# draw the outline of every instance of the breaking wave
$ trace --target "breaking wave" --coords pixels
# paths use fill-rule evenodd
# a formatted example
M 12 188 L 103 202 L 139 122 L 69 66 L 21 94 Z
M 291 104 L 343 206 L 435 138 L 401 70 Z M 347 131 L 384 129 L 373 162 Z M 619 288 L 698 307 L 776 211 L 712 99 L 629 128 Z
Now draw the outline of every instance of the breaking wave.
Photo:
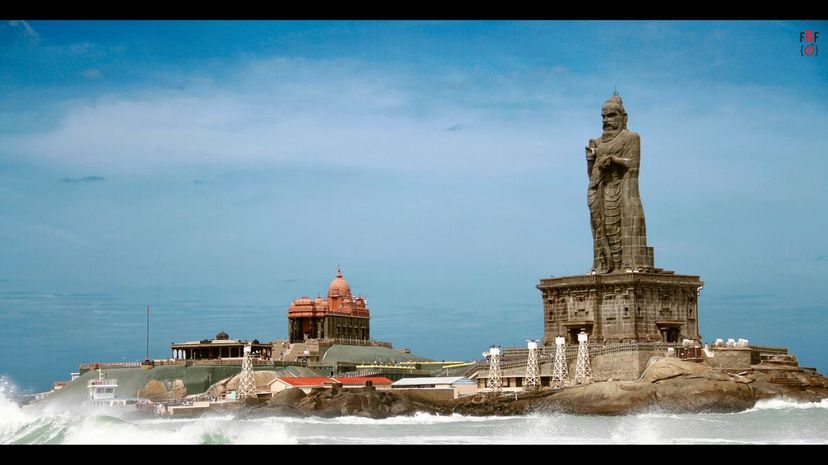
M 801 402 L 790 399 L 786 399 L 768 399 L 758 401 L 754 407 L 745 412 L 749 412 L 763 410 L 775 410 L 798 409 L 828 409 L 828 399 L 823 399 L 819 402 Z

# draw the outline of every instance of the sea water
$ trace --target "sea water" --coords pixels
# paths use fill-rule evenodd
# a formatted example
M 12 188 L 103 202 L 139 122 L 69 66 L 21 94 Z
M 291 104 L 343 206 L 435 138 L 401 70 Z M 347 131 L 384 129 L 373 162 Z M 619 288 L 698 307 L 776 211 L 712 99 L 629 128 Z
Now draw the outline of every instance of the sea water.
M 552 412 L 540 412 L 530 415 L 502 417 L 441 416 L 422 413 L 379 420 L 356 417 L 341 417 L 330 419 L 273 417 L 242 419 L 233 414 L 208 415 L 196 418 L 154 418 L 132 419 L 117 412 L 101 411 L 81 413 L 77 410 L 44 404 L 21 407 L 11 400 L 8 384 L 0 387 L 0 444 L 604 444 L 828 444 L 828 402 L 800 403 L 784 400 L 761 401 L 752 409 L 738 413 L 718 414 L 677 414 L 654 412 L 614 417 L 569 415 Z

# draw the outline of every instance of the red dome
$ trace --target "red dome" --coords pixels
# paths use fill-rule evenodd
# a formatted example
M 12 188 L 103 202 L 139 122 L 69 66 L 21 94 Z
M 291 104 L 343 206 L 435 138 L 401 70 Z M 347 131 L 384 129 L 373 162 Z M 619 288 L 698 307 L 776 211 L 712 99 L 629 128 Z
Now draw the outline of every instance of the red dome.
M 309 298 L 306 295 L 302 297 L 294 300 L 293 303 L 295 305 L 312 305 L 313 301 Z
M 311 317 L 320 316 L 324 316 L 324 312 L 326 311 L 327 305 L 324 301 L 320 302 L 312 300 L 306 296 L 304 296 L 298 299 L 295 299 L 289 307 L 288 312 L 289 317 L 301 317 L 306 316 Z
M 340 270 L 338 268 L 337 274 L 333 281 L 330 284 L 327 296 L 329 300 L 332 297 L 339 297 L 346 298 L 351 296 L 351 292 L 350 287 L 347 281 L 343 278 Z

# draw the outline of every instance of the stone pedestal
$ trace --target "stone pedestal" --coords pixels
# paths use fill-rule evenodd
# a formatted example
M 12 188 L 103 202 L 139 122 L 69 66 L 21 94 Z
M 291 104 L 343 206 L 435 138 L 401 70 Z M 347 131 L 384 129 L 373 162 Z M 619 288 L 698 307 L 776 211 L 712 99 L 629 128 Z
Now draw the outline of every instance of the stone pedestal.
M 680 342 L 684 339 L 700 339 L 698 332 L 698 295 L 703 285 L 699 276 L 679 275 L 672 272 L 659 270 L 653 273 L 619 273 L 543 278 L 536 287 L 542 292 L 544 319 L 544 347 L 553 347 L 555 336 L 565 336 L 568 344 L 577 344 L 577 335 L 582 329 L 589 333 L 590 343 L 657 342 Z

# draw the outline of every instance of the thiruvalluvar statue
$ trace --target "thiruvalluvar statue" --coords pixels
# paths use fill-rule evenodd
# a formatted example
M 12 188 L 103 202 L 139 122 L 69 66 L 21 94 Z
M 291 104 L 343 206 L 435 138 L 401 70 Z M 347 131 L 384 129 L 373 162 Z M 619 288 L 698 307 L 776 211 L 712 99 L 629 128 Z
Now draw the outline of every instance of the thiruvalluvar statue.
M 588 199 L 594 243 L 594 258 L 591 274 L 598 274 L 618 272 L 654 272 L 652 247 L 647 247 L 645 220 L 643 208 L 639 193 L 638 180 L 640 160 L 640 139 L 637 133 L 629 131 L 626 127 L 628 117 L 620 97 L 616 93 L 602 105 L 603 134 L 597 139 L 590 139 L 586 148 L 586 156 L 589 180 Z

